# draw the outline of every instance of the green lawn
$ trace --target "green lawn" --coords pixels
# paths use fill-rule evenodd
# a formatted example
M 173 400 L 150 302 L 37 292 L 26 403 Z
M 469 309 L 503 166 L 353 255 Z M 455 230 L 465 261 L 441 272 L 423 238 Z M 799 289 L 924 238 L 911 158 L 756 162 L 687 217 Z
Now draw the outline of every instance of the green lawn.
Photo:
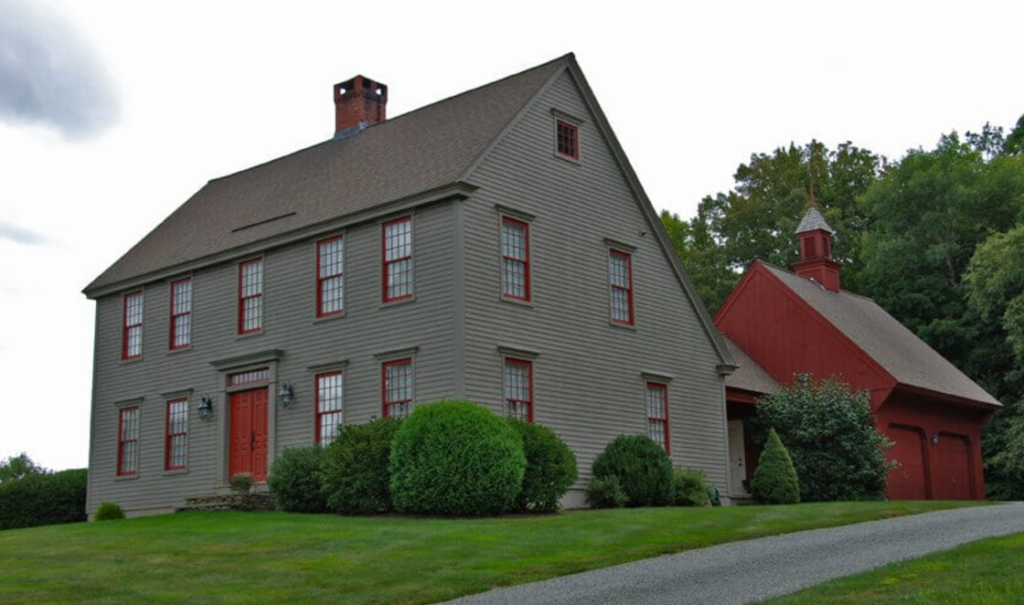
M 871 572 L 837 580 L 784 597 L 768 601 L 772 605 L 817 605 L 824 602 L 833 605 L 857 604 L 863 605 L 900 603 L 904 604 L 937 605 L 1018 605 L 1024 601 L 1024 533 L 1010 536 L 979 541 L 948 551 L 927 556 L 923 558 L 890 565 Z
M 0 602 L 6 605 L 52 603 L 118 604 L 127 603 L 400 603 L 430 603 L 506 585 L 518 584 L 719 543 L 962 506 L 968 503 L 904 502 L 871 502 L 765 507 L 753 506 L 706 509 L 673 508 L 571 512 L 555 515 L 462 520 L 386 517 L 367 518 L 277 513 L 189 513 L 122 521 L 0 531 Z

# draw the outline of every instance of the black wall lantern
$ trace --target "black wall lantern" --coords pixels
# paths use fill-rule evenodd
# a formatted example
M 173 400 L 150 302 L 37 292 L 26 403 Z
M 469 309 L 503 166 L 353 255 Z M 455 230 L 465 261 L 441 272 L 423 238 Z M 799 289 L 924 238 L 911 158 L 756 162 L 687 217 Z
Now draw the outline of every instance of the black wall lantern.
M 200 396 L 200 402 L 197 409 L 198 414 L 200 419 L 206 421 L 211 419 L 213 412 L 213 402 L 211 397 L 207 395 Z
M 283 407 L 288 407 L 294 402 L 294 395 L 292 386 L 287 382 L 282 383 L 282 384 L 278 394 L 279 401 Z

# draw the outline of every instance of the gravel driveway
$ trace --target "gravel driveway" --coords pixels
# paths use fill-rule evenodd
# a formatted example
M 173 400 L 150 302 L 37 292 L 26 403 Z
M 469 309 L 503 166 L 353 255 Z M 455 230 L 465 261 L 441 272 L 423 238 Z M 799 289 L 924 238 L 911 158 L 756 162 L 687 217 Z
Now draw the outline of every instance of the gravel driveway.
M 815 530 L 723 545 L 654 558 L 535 583 L 494 590 L 448 602 L 460 605 L 615 605 L 742 604 L 790 593 L 821 582 L 866 571 L 893 562 L 918 557 L 984 538 L 1024 532 L 1024 502 L 999 505 L 949 510 L 827 529 Z

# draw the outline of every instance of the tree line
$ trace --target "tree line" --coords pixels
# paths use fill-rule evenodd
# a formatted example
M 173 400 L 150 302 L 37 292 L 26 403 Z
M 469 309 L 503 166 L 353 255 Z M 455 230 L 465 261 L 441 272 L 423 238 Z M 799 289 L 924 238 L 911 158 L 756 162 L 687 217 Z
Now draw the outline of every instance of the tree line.
M 735 172 L 733 190 L 704 198 L 689 221 L 663 211 L 661 219 L 700 296 L 712 314 L 718 311 L 746 268 L 757 259 L 786 269 L 800 258 L 796 226 L 813 198 L 834 231 L 833 257 L 842 263 L 842 288 L 870 297 L 1004 404 L 985 431 L 982 444 L 989 498 L 1024 499 L 1024 115 L 1010 133 L 986 123 L 980 133 L 943 134 L 933 149 L 914 148 L 896 162 L 846 141 L 832 150 L 818 140 L 755 154 Z

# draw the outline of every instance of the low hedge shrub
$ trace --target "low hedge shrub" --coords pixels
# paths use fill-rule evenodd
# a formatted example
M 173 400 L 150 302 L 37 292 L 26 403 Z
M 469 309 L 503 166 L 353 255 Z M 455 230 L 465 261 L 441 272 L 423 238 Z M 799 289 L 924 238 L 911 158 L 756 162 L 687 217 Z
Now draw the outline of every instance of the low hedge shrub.
M 402 421 L 392 418 L 386 418 L 359 425 L 342 425 L 338 435 L 332 443 L 325 448 L 321 470 L 323 488 L 328 508 L 336 512 L 347 514 L 368 514 L 391 511 L 394 507 L 390 491 L 391 474 L 389 468 L 392 444 Z
M 402 423 L 395 436 L 389 467 L 391 473 L 390 488 L 395 507 L 399 512 L 452 516 L 477 516 L 498 514 L 512 509 L 521 487 L 526 466 L 522 440 L 507 422 L 483 407 L 468 401 L 442 401 L 436 403 L 418 406 Z
M 586 488 L 586 500 L 589 506 L 596 509 L 605 508 L 622 508 L 627 504 L 628 498 L 616 476 L 609 476 L 605 477 L 593 477 Z
M 306 513 L 318 513 L 327 511 L 327 502 L 321 485 L 320 468 L 325 455 L 320 445 L 286 448 L 274 461 L 267 482 L 277 508 L 284 511 Z
M 575 454 L 550 428 L 537 424 L 529 423 L 514 419 L 509 419 L 509 423 L 521 437 L 526 461 L 526 466 L 521 489 L 515 500 L 515 509 L 519 512 L 552 512 L 558 510 L 560 500 L 577 478 L 578 474 Z
M 0 485 L 0 530 L 86 521 L 87 517 L 85 510 L 86 500 L 87 469 L 73 469 L 53 473 L 29 474 L 17 479 L 5 481 Z
M 620 435 L 609 444 L 593 463 L 593 473 L 595 478 L 616 477 L 628 499 L 627 506 L 634 507 L 670 505 L 673 501 L 674 491 L 674 481 L 672 465 L 664 449 L 648 437 L 637 435 Z
M 673 471 L 675 494 L 674 504 L 678 506 L 697 506 L 702 507 L 711 506 L 711 496 L 713 488 L 703 470 L 697 469 L 677 467 Z
M 114 502 L 104 501 L 99 504 L 94 515 L 94 520 L 97 521 L 119 520 L 125 518 L 125 514 L 122 508 Z

